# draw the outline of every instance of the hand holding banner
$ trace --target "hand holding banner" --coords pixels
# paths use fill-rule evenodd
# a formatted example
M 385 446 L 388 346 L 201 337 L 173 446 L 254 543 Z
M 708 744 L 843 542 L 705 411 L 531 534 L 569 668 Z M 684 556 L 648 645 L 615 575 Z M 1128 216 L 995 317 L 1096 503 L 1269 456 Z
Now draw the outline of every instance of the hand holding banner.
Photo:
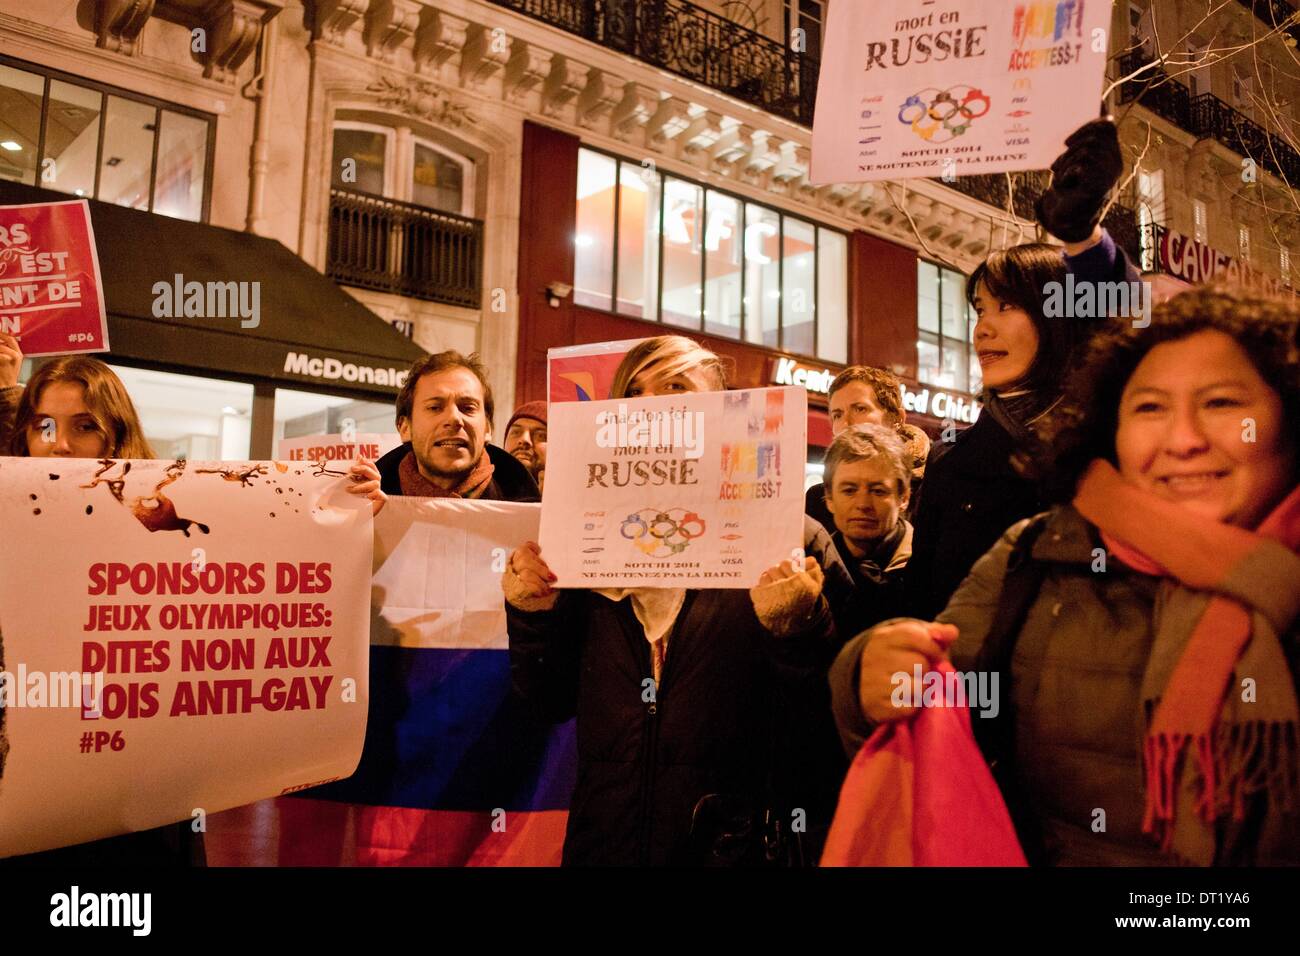
M 0 701 L 0 858 L 158 826 L 348 775 L 357 764 L 364 736 L 367 694 L 368 604 L 372 539 L 369 503 L 347 494 L 338 474 L 319 467 L 258 463 L 9 458 L 1 460 L 0 507 L 7 543 L 0 551 Z
M 0 207 L 0 331 L 17 336 L 26 357 L 71 353 L 102 352 L 109 349 L 102 285 L 88 204 L 84 199 L 59 202 Z
M 815 184 L 942 176 L 947 179 L 973 174 L 1048 168 L 1072 131 L 1096 115 L 1107 56 L 1111 3 L 1094 0 L 898 0 L 888 3 L 841 3 L 831 5 L 818 89 L 810 180 Z
M 764 570 L 790 558 L 803 540 L 803 478 L 807 444 L 806 390 L 784 387 L 550 405 L 550 453 L 540 532 L 542 555 L 558 579 L 558 587 L 662 587 L 751 588 Z

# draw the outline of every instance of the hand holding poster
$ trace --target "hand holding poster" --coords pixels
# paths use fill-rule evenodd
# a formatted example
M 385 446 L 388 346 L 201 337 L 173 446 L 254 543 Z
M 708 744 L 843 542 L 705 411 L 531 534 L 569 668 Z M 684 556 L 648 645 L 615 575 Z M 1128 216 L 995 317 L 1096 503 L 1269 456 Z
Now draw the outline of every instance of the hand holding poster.
M 811 179 L 816 183 L 869 181 L 911 177 L 954 177 L 972 174 L 1048 168 L 1073 130 L 1097 115 L 1107 55 L 1111 3 L 1098 0 L 900 0 L 888 3 L 840 3 L 831 5 L 816 102 Z
M 785 387 L 588 402 L 550 404 L 550 458 L 540 531 L 541 553 L 558 579 L 558 587 L 669 587 L 750 588 L 763 571 L 790 558 L 803 540 L 803 486 L 807 441 L 806 389 Z
M 541 721 L 513 692 L 501 576 L 510 552 L 537 535 L 540 505 L 499 501 L 393 497 L 375 519 L 370 658 L 371 697 L 365 749 L 356 772 L 347 779 L 296 795 L 237 809 L 215 817 L 206 839 L 209 862 L 215 865 L 559 865 L 576 762 L 573 722 L 553 725 Z
M 66 353 L 100 352 L 109 350 L 102 286 L 88 203 L 84 199 L 59 202 L 0 207 L 0 332 L 17 336 L 24 354 L 29 357 Z
M 372 535 L 369 503 L 346 493 L 337 471 L 263 462 L 114 461 L 0 458 L 0 511 L 7 535 L 0 553 L 0 697 L 0 858 L 157 826 L 348 775 L 356 766 L 364 735 L 367 693 L 367 637 Z

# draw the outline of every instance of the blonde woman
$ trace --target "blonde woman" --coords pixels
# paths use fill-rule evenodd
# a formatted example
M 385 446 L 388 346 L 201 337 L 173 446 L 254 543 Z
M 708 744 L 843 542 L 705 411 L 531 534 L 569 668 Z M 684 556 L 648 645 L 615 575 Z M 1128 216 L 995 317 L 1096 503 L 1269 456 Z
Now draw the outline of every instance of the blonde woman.
M 818 749 L 826 722 L 825 674 L 836 645 L 834 624 L 822 591 L 823 573 L 812 557 L 799 569 L 786 563 L 767 570 L 750 590 L 614 589 L 560 591 L 536 543 L 515 550 L 504 577 L 513 681 L 517 692 L 551 722 L 577 718 L 578 781 L 571 805 L 563 857 L 565 865 L 654 865 L 774 862 L 793 863 L 791 825 L 826 802 L 824 779 L 798 771 L 787 757 Z M 661 336 L 638 343 L 626 356 L 615 375 L 612 399 L 724 390 L 726 375 L 720 357 L 682 336 Z

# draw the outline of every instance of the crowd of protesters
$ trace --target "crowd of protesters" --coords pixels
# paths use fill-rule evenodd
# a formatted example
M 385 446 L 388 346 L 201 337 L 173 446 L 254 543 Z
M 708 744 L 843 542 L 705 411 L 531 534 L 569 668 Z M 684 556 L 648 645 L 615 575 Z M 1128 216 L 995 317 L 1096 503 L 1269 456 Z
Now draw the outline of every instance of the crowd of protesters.
M 541 722 L 577 721 L 578 770 L 564 849 L 565 864 L 814 865 L 851 757 L 884 725 L 916 718 L 918 707 L 897 705 L 898 679 L 948 660 L 959 669 L 1000 673 L 1003 699 L 998 718 L 972 721 L 1031 864 L 1300 864 L 1300 555 L 1297 437 L 1300 433 L 1299 311 L 1293 301 L 1230 287 L 1194 288 L 1159 305 L 1146 323 L 1122 314 L 1090 320 L 1045 314 L 1046 287 L 1072 273 L 1076 284 L 1136 279 L 1136 271 L 1098 222 L 1122 167 L 1114 124 L 1101 119 L 1071 136 L 1037 211 L 1042 228 L 1065 245 L 1025 244 L 993 253 L 971 274 L 966 295 L 977 316 L 972 343 L 983 374 L 982 413 L 972 427 L 934 442 L 907 420 L 898 378 L 887 370 L 853 365 L 833 380 L 827 401 L 833 434 L 820 483 L 807 490 L 803 559 L 773 565 L 748 589 L 560 588 L 535 542 L 515 550 L 502 577 L 514 692 Z M 488 370 L 474 357 L 446 351 L 416 362 L 395 401 L 400 445 L 376 462 L 353 463 L 349 490 L 381 508 L 390 495 L 539 502 L 546 468 L 547 403 L 521 404 L 498 432 Z M 13 456 L 153 457 L 127 390 L 106 364 L 86 356 L 50 360 L 19 387 L 20 343 L 0 334 L 0 447 Z M 725 390 L 726 361 L 686 336 L 670 335 L 643 340 L 622 358 L 609 399 Z M 184 824 L 10 862 L 202 861 L 202 846 Z

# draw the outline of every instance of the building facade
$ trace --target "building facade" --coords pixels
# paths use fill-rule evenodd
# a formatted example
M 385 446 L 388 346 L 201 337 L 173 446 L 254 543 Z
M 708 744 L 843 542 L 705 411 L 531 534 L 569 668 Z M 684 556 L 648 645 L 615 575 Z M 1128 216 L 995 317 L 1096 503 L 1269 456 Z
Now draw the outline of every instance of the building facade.
M 887 366 L 903 377 L 914 419 L 935 433 L 949 420 L 960 427 L 974 417 L 980 377 L 969 344 L 973 315 L 965 303 L 964 276 L 991 250 L 1035 238 L 1032 203 L 1047 181 L 1044 173 L 864 184 L 815 184 L 809 180 L 811 125 L 827 4 L 821 0 L 721 2 L 601 0 L 54 0 L 40 5 L 0 0 L 0 179 L 272 239 L 426 350 L 480 351 L 491 370 L 499 408 L 544 396 L 547 348 L 677 330 L 694 335 L 734 361 L 736 386 L 808 385 L 812 452 L 830 439 L 823 392 L 833 374 L 851 362 Z M 1120 83 L 1111 94 L 1133 176 L 1105 221 L 1119 242 L 1157 271 L 1163 229 L 1247 258 L 1251 265 L 1282 280 L 1294 231 L 1280 203 L 1291 161 L 1271 138 L 1254 183 L 1231 182 L 1244 127 L 1204 97 L 1242 94 L 1231 63 L 1215 61 L 1198 73 Z M 1180 36 L 1187 5 L 1169 1 L 1157 11 L 1114 5 L 1111 78 L 1137 70 L 1142 35 Z M 1261 4 L 1242 3 L 1220 13 L 1239 28 L 1267 32 Z M 1279 32 L 1257 49 L 1277 61 L 1279 90 L 1291 51 Z M 338 400 L 363 397 L 338 380 L 313 382 L 298 378 Z M 1197 249 L 1166 239 L 1166 263 L 1197 258 Z M 1205 42 L 1224 45 L 1208 24 Z

